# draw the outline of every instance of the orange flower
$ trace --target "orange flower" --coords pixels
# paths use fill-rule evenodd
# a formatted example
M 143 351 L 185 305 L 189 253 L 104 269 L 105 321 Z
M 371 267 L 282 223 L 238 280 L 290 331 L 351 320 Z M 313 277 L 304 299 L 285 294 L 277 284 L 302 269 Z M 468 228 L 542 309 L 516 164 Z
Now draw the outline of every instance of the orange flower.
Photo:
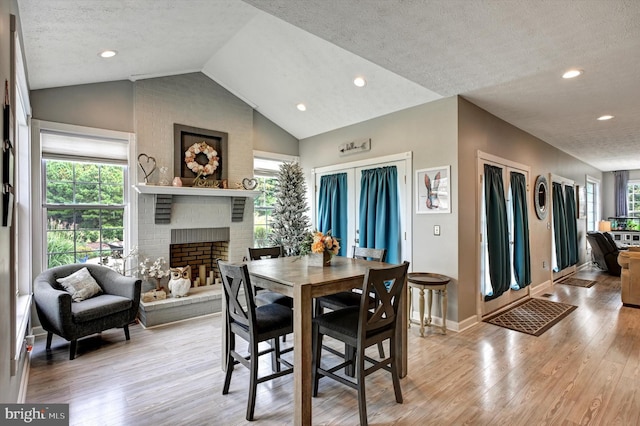
M 320 253 L 327 252 L 332 255 L 330 256 L 337 255 L 340 249 L 340 245 L 338 239 L 332 236 L 329 230 L 326 235 L 319 231 L 315 231 L 312 235 L 313 235 L 313 241 L 311 245 L 311 252 L 316 253 Z

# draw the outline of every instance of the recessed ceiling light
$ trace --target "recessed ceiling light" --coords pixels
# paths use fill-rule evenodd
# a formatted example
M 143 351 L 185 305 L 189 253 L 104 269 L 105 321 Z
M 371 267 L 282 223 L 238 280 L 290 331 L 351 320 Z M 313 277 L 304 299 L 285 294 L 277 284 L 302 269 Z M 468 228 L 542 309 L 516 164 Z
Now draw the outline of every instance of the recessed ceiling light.
M 103 58 L 109 58 L 114 57 L 117 53 L 116 51 L 112 50 L 106 50 L 99 53 L 99 55 Z
M 298 103 L 300 104 L 296 104 L 298 105 L 296 106 L 299 111 L 306 111 L 306 105 L 303 103 Z
M 602 121 L 610 120 L 615 117 L 611 115 L 604 115 L 599 117 L 598 116 L 597 120 Z
M 354 85 L 358 87 L 364 87 L 366 84 L 366 80 L 362 77 L 356 77 L 353 81 Z
M 583 71 L 579 69 L 572 69 L 565 72 L 562 77 L 565 79 L 569 79 L 577 77 L 583 74 Z

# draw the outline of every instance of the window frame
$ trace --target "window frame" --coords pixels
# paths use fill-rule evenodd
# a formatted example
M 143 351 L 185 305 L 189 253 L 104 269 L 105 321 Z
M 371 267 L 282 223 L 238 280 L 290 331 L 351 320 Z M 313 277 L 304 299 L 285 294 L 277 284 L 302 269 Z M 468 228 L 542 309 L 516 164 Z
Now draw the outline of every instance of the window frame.
M 45 222 L 44 230 L 45 236 L 44 241 L 45 245 L 44 250 L 45 257 L 44 264 L 46 268 L 49 268 L 48 261 L 49 254 L 48 249 L 48 215 L 49 211 L 62 210 L 82 211 L 93 210 L 115 210 L 122 211 L 123 217 L 123 243 L 126 243 L 126 226 L 127 188 L 129 185 L 128 179 L 129 171 L 127 166 L 121 162 L 110 160 L 104 160 L 99 164 L 111 166 L 123 166 L 123 200 L 122 204 L 98 204 L 88 203 L 84 204 L 80 203 L 47 203 L 46 196 L 47 198 L 46 188 L 47 182 L 46 161 L 55 161 L 79 163 L 90 163 L 89 161 L 75 157 L 56 157 L 54 158 L 42 158 L 41 162 L 42 172 L 42 204 L 44 212 L 43 214 Z M 79 230 L 73 228 L 74 238 L 74 258 L 78 258 L 78 254 L 75 235 Z M 103 229 L 101 222 L 98 229 L 101 236 L 100 240 L 105 243 L 102 239 Z M 98 257 L 102 257 L 103 248 L 101 245 Z M 74 175 L 73 184 L 77 183 Z
M 253 150 L 254 166 L 254 178 L 259 179 L 277 178 L 279 171 L 256 168 L 255 163 L 256 159 L 279 162 L 279 163 L 292 162 L 299 162 L 299 157 L 283 154 Z M 257 204 L 261 198 L 265 195 L 265 191 L 263 185 L 258 185 L 258 190 L 263 193 L 259 196 L 254 198 L 253 242 L 252 244 L 256 247 L 260 246 L 256 239 L 256 232 L 257 226 L 255 222 L 255 214 L 257 210 L 273 211 L 273 206 L 262 206 Z M 267 230 L 267 235 L 270 228 L 268 218 L 267 220 L 266 226 Z M 267 218 L 271 217 L 271 215 L 267 214 Z
M 631 198 L 634 194 L 631 188 L 636 187 L 640 189 L 640 179 L 635 179 L 627 181 L 627 217 L 640 217 L 640 210 L 633 210 L 632 206 L 636 203 L 640 204 L 640 191 L 638 195 L 633 197 L 633 202 Z
M 598 231 L 598 223 L 601 219 L 600 206 L 600 180 L 587 175 L 586 178 L 585 194 L 586 212 L 587 216 L 586 221 L 586 225 L 587 231 Z M 593 185 L 594 191 L 591 203 L 588 194 L 589 185 Z M 587 242 L 587 249 L 590 250 L 590 246 Z
M 44 206 L 45 194 L 43 194 L 44 184 L 42 145 L 41 137 L 43 133 L 59 133 L 95 139 L 119 140 L 127 144 L 127 160 L 120 163 L 126 164 L 124 202 L 125 206 L 124 221 L 124 243 L 123 252 L 128 253 L 137 243 L 138 234 L 137 223 L 138 201 L 131 180 L 135 177 L 136 141 L 135 134 L 125 132 L 37 120 L 33 119 L 32 124 L 32 146 L 33 151 L 32 158 L 33 181 L 32 188 L 34 206 L 40 203 L 39 208 L 34 208 L 33 221 L 33 227 L 42 231 L 46 231 L 47 227 L 45 210 Z M 33 235 L 33 253 L 32 272 L 35 276 L 47 269 L 47 249 L 46 232 L 38 232 Z M 57 160 L 67 158 L 73 160 L 73 156 L 55 156 Z M 103 162 L 114 163 L 114 159 L 104 159 Z M 45 155 L 45 157 L 55 157 Z

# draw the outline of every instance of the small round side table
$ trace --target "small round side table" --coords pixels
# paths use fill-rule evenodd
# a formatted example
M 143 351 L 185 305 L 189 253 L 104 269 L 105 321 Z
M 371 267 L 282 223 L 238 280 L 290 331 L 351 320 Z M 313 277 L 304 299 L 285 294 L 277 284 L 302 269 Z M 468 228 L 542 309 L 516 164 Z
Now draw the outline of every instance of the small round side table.
M 431 326 L 432 319 L 431 314 L 433 291 L 438 291 L 441 295 L 442 319 L 442 328 L 443 334 L 446 334 L 447 295 L 447 285 L 450 281 L 450 277 L 444 275 L 433 273 L 412 272 L 407 274 L 407 281 L 410 288 L 416 288 L 420 290 L 419 306 L 420 320 L 420 334 L 423 338 L 425 325 L 424 307 L 425 303 L 424 298 L 424 291 L 428 289 L 428 309 L 427 326 Z M 411 305 L 410 307 L 409 318 L 411 311 Z M 409 324 L 410 327 L 410 319 Z

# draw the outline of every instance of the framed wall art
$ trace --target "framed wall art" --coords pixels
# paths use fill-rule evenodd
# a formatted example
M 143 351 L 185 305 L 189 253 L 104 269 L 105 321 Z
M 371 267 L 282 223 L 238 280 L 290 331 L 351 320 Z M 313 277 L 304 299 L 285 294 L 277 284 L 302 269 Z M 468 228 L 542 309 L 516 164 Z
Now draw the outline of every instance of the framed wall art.
M 183 185 L 188 186 L 194 185 L 194 181 L 198 176 L 201 181 L 211 180 L 220 181 L 227 179 L 228 157 L 228 133 L 204 129 L 174 123 L 174 170 L 175 176 L 181 178 Z
M 446 213 L 451 213 L 451 193 L 450 166 L 439 167 L 416 170 L 416 180 L 415 184 L 416 190 L 416 214 Z

